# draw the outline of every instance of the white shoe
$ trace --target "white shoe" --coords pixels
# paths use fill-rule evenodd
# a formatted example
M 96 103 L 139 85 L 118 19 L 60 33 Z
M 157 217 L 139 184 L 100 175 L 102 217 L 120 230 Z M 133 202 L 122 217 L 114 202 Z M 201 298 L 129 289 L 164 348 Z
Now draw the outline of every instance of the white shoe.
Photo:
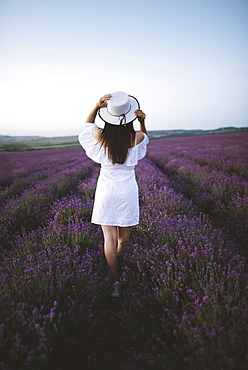
M 111 297 L 115 298 L 119 298 L 120 296 L 120 283 L 119 281 L 115 281 L 115 283 L 113 285 L 113 290 L 111 294 Z

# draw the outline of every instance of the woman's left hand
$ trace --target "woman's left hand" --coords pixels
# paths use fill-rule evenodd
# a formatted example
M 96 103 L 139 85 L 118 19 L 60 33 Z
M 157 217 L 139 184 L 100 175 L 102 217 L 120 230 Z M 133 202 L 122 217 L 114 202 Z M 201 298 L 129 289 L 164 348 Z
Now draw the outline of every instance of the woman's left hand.
M 100 108 L 103 108 L 107 106 L 108 99 L 109 101 L 111 97 L 111 94 L 107 94 L 105 95 L 102 97 L 101 97 L 96 106 L 97 106 L 98 110 Z

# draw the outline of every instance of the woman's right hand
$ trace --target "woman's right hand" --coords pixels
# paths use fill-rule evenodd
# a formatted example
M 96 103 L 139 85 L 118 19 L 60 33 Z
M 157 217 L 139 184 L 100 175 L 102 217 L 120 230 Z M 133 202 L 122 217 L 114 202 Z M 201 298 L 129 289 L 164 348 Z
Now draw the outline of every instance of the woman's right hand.
M 101 108 L 103 108 L 107 106 L 108 99 L 109 101 L 111 97 L 111 94 L 107 94 L 102 97 L 100 99 L 97 103 L 96 106 L 98 109 Z
M 147 135 L 148 134 L 145 126 L 145 122 L 146 114 L 140 109 L 139 109 L 135 111 L 135 115 L 137 116 L 138 120 L 140 123 L 140 130 Z
M 146 116 L 146 114 L 141 110 L 139 109 L 135 111 L 135 115 L 137 116 L 138 120 L 140 123 L 144 123 Z

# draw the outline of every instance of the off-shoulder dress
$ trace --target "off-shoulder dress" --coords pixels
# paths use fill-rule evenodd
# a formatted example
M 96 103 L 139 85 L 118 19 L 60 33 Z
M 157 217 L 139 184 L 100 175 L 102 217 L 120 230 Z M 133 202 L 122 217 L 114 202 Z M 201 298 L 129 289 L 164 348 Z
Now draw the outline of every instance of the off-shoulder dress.
M 135 167 L 139 160 L 143 158 L 146 154 L 146 150 L 149 140 L 146 134 L 141 142 L 128 150 L 128 155 L 126 161 L 122 164 L 113 164 L 108 158 L 108 148 L 103 147 L 92 135 L 92 129 L 97 126 L 92 123 L 86 123 L 83 131 L 78 137 L 80 144 L 85 150 L 87 156 L 95 162 L 101 164 L 101 169 L 97 184 L 95 195 L 94 204 L 91 222 L 97 224 L 102 225 L 117 226 L 124 227 L 137 225 L 139 222 L 139 211 L 138 188 L 135 176 Z

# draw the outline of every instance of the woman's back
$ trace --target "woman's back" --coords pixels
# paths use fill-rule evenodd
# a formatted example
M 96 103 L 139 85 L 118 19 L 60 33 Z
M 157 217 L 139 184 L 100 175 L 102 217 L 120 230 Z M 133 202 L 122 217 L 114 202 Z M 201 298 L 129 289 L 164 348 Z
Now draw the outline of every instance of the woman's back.
M 97 163 L 104 165 L 109 165 L 118 166 L 116 165 L 134 166 L 139 162 L 137 161 L 144 157 L 146 153 L 146 147 L 149 141 L 149 140 L 146 134 L 139 131 L 134 136 L 134 140 L 132 144 L 127 149 L 127 155 L 124 161 L 117 162 L 113 162 L 109 154 L 109 150 L 108 146 L 104 146 L 100 143 L 99 139 L 101 130 L 93 123 L 87 122 L 82 133 L 78 137 L 80 143 L 85 150 L 87 156 Z

